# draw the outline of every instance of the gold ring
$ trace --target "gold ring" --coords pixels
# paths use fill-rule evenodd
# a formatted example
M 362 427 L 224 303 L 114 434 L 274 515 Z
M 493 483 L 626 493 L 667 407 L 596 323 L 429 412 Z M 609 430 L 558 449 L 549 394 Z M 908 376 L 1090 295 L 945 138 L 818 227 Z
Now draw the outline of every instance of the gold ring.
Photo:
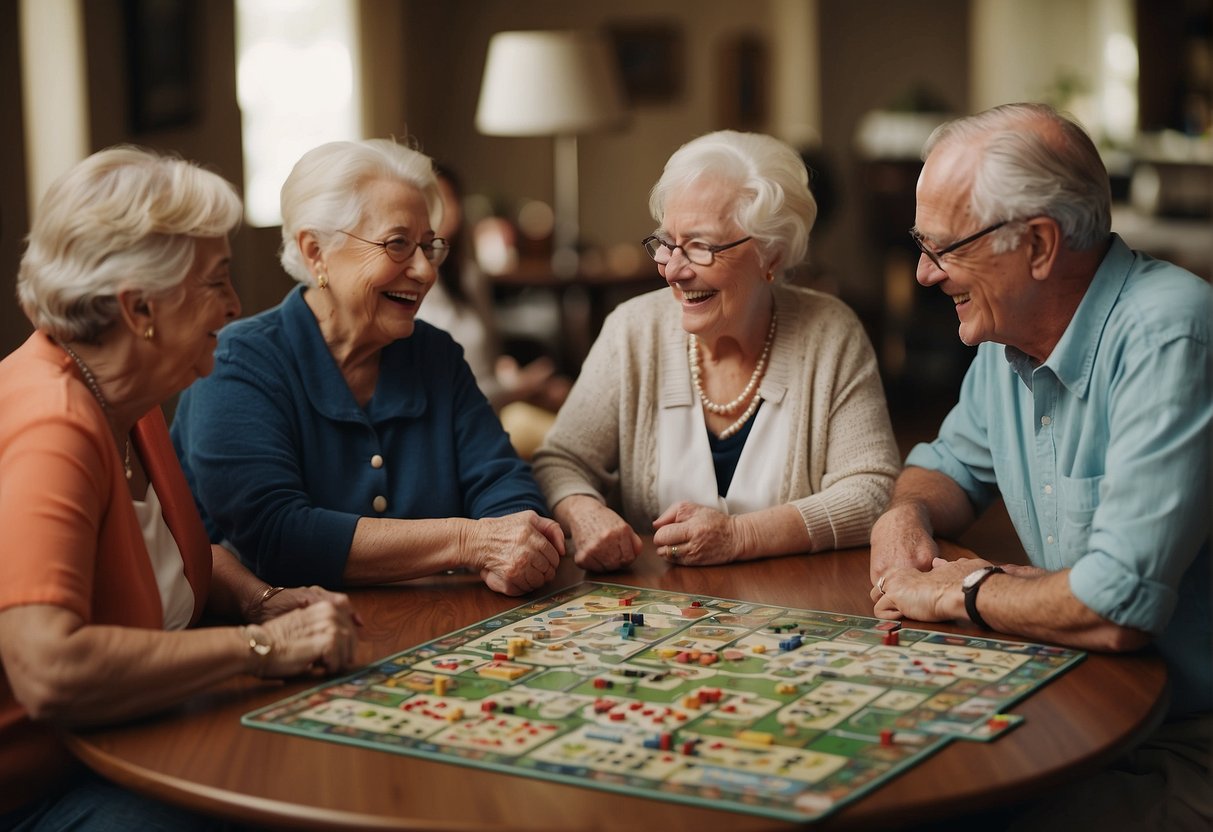
M 677 546 L 670 546 L 670 553 L 671 557 L 677 558 L 678 554 L 678 550 Z
M 884 574 L 878 580 L 876 587 L 881 594 L 885 594 L 884 585 L 886 577 Z

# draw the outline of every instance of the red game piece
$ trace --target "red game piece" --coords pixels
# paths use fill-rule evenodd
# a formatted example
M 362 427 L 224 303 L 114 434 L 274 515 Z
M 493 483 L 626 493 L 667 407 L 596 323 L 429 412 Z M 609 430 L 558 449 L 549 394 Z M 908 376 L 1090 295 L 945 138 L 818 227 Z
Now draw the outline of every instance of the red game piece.
M 894 744 L 893 739 L 893 731 L 890 729 L 882 729 L 880 733 L 880 744 L 883 746 L 891 746 Z

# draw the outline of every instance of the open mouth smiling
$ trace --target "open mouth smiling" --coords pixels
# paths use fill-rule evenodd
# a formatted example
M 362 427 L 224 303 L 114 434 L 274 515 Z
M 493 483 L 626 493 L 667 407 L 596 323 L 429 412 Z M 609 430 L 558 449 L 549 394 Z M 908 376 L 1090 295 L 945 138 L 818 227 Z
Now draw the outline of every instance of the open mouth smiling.
M 684 302 L 688 304 L 696 304 L 704 302 L 717 294 L 717 291 L 684 290 L 680 290 Z
M 408 307 L 415 307 L 419 302 L 420 297 L 419 293 L 407 292 L 395 292 L 390 291 L 382 293 L 384 297 L 393 302 Z

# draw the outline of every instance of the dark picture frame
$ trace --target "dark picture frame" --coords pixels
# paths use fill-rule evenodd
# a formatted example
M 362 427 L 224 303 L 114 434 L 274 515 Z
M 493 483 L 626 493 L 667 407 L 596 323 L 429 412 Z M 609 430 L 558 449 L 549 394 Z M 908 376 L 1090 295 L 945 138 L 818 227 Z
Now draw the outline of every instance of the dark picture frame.
M 196 118 L 198 109 L 194 72 L 196 62 L 193 36 L 196 7 L 192 0 L 123 0 L 123 10 L 129 83 L 128 114 L 131 132 L 139 133 L 186 125 Z
M 720 128 L 764 133 L 768 128 L 770 68 L 769 48 L 766 40 L 757 34 L 742 34 L 725 41 L 720 48 L 718 65 L 720 98 L 718 108 Z
M 612 24 L 608 29 L 617 59 L 626 96 L 632 104 L 661 104 L 677 99 L 683 91 L 683 41 L 681 29 L 672 23 L 658 23 L 646 22 Z

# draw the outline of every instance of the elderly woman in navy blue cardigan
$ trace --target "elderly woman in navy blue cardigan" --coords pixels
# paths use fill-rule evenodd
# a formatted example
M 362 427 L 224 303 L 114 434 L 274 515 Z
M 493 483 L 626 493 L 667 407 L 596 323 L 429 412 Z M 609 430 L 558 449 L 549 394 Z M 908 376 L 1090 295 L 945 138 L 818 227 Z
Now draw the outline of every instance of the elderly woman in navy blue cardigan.
M 547 508 L 526 464 L 516 456 L 489 403 L 481 394 L 457 344 L 446 333 L 414 318 L 447 251 L 446 241 L 434 235 L 443 208 L 429 157 L 387 140 L 326 143 L 302 156 L 282 188 L 282 266 L 301 284 L 279 306 L 226 327 L 220 335 L 215 371 L 183 394 L 173 426 L 173 438 L 212 539 L 234 548 L 253 571 L 271 583 L 335 586 L 391 582 L 458 568 L 472 569 L 495 591 L 520 595 L 551 580 L 565 548 L 560 526 L 543 515 Z

